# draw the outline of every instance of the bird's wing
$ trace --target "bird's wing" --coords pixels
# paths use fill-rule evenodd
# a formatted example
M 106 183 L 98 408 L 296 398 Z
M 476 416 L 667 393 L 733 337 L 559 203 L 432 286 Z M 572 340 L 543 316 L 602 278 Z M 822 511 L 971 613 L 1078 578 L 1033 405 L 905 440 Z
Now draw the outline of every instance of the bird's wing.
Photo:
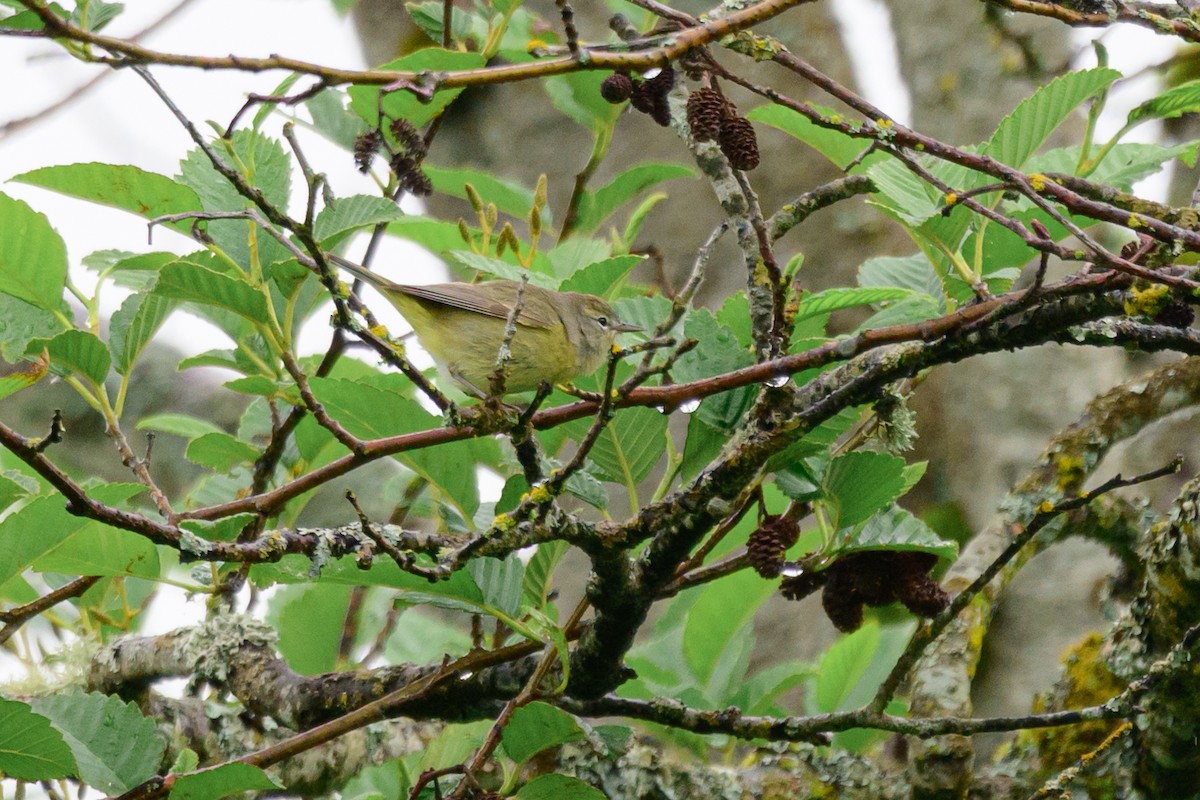
M 486 284 L 492 288 L 490 297 L 480 296 L 478 284 L 451 283 L 418 285 L 404 285 L 397 288 L 408 295 L 455 308 L 507 320 L 511 309 L 516 300 L 518 285 L 515 281 L 493 281 Z M 546 290 L 528 285 L 525 289 L 524 301 L 518 323 L 524 326 L 539 328 L 552 328 L 561 323 L 549 300 L 538 295 Z

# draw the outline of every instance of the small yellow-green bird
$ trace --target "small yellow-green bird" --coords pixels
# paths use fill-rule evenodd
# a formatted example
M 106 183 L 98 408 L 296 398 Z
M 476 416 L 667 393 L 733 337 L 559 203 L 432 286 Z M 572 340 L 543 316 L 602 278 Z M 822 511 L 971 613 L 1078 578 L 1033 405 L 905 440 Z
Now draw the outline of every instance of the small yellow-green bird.
M 444 374 L 455 380 L 469 394 L 483 399 L 494 373 L 509 316 L 517 300 L 520 282 L 500 279 L 476 284 L 458 282 L 423 285 L 397 284 L 343 258 L 332 256 L 334 263 L 376 288 L 397 308 L 413 329 L 423 348 L 429 353 Z M 505 392 L 516 393 L 535 390 L 541 382 L 562 383 L 593 372 L 604 362 L 620 333 L 642 330 L 637 326 L 622 322 L 604 299 L 588 294 L 555 291 L 526 284 L 510 350 L 511 356 L 505 366 Z

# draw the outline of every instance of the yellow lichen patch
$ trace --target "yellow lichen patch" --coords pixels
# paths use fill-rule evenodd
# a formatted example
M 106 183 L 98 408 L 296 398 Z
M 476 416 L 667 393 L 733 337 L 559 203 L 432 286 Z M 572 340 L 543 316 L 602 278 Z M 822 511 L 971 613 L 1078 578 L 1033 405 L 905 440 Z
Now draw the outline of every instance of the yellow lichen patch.
M 1035 191 L 1040 192 L 1044 191 L 1048 180 L 1045 175 L 1038 173 L 1034 173 L 1029 176 L 1031 186 Z
M 1051 513 L 1054 509 L 1054 504 L 1048 499 L 1041 502 L 1038 507 L 1038 512 L 1043 514 L 1047 514 Z
M 1111 672 L 1103 658 L 1103 637 L 1096 631 L 1085 637 L 1065 653 L 1062 660 L 1064 670 L 1053 698 L 1040 697 L 1035 703 L 1035 711 L 1080 709 L 1104 703 L 1125 689 L 1126 685 Z M 1025 731 L 1019 735 L 1019 744 L 1037 749 L 1046 774 L 1053 774 L 1073 764 L 1076 760 L 1100 747 L 1123 724 L 1118 720 L 1100 720 L 1067 726 Z M 1100 784 L 1089 786 L 1089 791 L 1097 790 L 1092 796 L 1110 796 Z M 1102 777 L 1091 780 L 1105 781 Z
M 505 513 L 497 514 L 493 520 L 491 528 L 497 532 L 501 532 L 509 530 L 515 526 L 515 522 L 509 514 Z
M 1160 313 L 1169 301 L 1169 287 L 1162 284 L 1155 284 L 1143 289 L 1135 288 L 1131 290 L 1124 303 L 1124 310 L 1127 315 L 1153 317 Z
M 1058 476 L 1057 485 L 1058 490 L 1065 490 L 1070 486 L 1079 482 L 1084 476 L 1085 462 L 1082 456 L 1074 455 L 1060 455 L 1055 463 Z
M 952 192 L 946 194 L 944 200 L 946 206 L 949 207 L 954 206 L 958 201 L 958 195 Z
M 545 484 L 540 484 L 532 489 L 529 493 L 529 497 L 532 502 L 540 504 L 548 502 L 553 497 Z
M 1137 213 L 1131 213 L 1127 220 L 1127 226 L 1133 229 L 1145 226 L 1145 223 Z

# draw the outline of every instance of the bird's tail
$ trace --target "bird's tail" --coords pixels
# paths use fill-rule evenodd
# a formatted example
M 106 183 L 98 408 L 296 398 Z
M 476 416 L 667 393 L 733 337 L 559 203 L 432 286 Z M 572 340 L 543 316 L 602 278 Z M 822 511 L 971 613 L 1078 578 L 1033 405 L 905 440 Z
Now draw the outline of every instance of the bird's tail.
M 395 291 L 403 291 L 400 286 L 362 266 L 332 253 L 326 253 L 327 258 L 335 265 L 349 272 L 358 278 L 379 289 Z

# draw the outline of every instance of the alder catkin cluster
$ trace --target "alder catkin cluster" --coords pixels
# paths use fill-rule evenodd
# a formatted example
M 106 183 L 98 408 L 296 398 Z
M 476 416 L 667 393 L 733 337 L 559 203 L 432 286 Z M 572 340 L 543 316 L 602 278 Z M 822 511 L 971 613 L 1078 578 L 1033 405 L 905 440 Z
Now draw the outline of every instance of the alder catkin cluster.
M 919 617 L 933 617 L 949 604 L 949 595 L 927 574 L 938 561 L 936 554 L 917 551 L 881 551 L 857 551 L 843 555 L 821 572 L 806 572 L 780 581 L 780 592 L 789 600 L 800 600 L 823 586 L 822 604 L 826 614 L 835 627 L 844 632 L 856 631 L 862 625 L 865 606 L 877 607 L 899 602 Z
M 778 577 L 784 564 L 784 557 L 787 550 L 797 542 L 799 535 L 799 524 L 791 517 L 769 515 L 764 517 L 757 529 L 749 535 L 747 546 L 747 554 L 752 566 L 760 576 L 768 579 Z
M 389 129 L 396 143 L 394 151 L 378 128 L 362 133 L 355 141 L 353 151 L 355 163 L 360 172 L 367 173 L 375 155 L 381 151 L 386 151 L 390 170 L 395 174 L 399 186 L 413 195 L 427 196 L 433 193 L 432 182 L 420 167 L 427 151 L 423 137 L 408 120 L 398 119 L 391 122 Z
M 671 66 L 661 68 L 653 77 L 644 80 L 633 77 L 624 72 L 615 73 L 605 78 L 600 87 L 601 96 L 607 101 L 614 104 L 629 101 L 634 108 L 650 116 L 655 122 L 664 127 L 670 125 L 670 112 L 668 96 L 675 84 L 675 72 Z
M 754 169 L 760 163 L 760 155 L 755 132 L 749 120 L 739 114 L 735 106 L 716 87 L 703 87 L 690 94 L 687 105 L 687 120 L 696 141 L 716 141 L 733 168 L 745 171 Z

